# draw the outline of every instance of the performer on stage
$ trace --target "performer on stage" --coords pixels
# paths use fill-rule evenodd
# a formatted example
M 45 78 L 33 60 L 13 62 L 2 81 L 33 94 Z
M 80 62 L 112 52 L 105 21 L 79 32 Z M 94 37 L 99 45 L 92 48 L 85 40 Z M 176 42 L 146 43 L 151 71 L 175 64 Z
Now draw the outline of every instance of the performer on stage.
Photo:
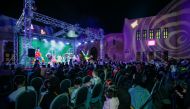
M 37 48 L 35 54 L 35 59 L 40 61 L 42 59 L 40 50 L 41 49 Z

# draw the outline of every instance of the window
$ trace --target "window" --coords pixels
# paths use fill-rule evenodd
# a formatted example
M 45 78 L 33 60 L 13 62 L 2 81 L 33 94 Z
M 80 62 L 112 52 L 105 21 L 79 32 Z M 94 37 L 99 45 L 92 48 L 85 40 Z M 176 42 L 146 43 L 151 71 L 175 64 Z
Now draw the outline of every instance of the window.
M 149 32 L 149 39 L 153 39 L 154 38 L 154 34 L 153 29 L 150 29 Z
M 147 39 L 147 30 L 143 30 L 143 39 Z
M 136 60 L 139 61 L 141 60 L 141 52 L 136 52 Z
M 164 38 L 168 38 L 168 28 L 164 28 L 163 32 L 163 36 Z
M 141 34 L 139 29 L 136 33 L 136 40 L 140 40 L 140 36 Z
M 156 28 L 156 38 L 159 39 L 161 38 L 161 31 L 159 27 L 157 30 Z

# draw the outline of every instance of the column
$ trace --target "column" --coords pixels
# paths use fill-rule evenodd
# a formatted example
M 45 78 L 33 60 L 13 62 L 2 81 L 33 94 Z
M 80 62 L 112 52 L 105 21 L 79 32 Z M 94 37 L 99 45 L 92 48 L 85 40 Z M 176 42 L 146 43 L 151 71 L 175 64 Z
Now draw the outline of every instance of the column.
M 104 48 L 103 50 L 104 46 L 103 48 L 104 43 L 103 42 L 103 38 L 101 38 L 100 43 L 100 59 L 104 59 Z

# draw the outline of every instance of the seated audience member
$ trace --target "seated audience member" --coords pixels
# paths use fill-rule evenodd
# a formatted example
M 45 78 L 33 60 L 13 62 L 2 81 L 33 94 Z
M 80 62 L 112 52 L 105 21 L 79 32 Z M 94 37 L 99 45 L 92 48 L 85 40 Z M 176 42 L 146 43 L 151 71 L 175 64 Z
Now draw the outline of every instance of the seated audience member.
M 69 91 L 71 95 L 71 103 L 74 103 L 77 91 L 78 91 L 81 86 L 82 82 L 80 78 L 76 78 L 74 81 L 74 87 L 72 87 L 68 90 L 71 90 Z
M 16 101 L 16 97 L 21 93 L 26 90 L 25 83 L 25 76 L 19 75 L 21 76 L 16 76 L 14 81 L 15 87 L 16 85 L 16 90 L 11 93 L 8 97 L 10 102 L 15 102 Z M 32 86 L 28 86 L 27 89 L 30 90 L 35 90 Z
M 45 84 L 47 89 L 47 93 L 46 91 L 44 95 L 43 94 L 40 102 L 40 107 L 43 109 L 49 109 L 50 105 L 53 100 L 58 94 L 57 87 L 59 82 L 58 82 L 57 78 L 53 77 L 52 77 L 48 80 L 47 80 Z
M 119 100 L 117 96 L 117 90 L 115 85 L 113 85 L 109 87 L 106 92 L 105 97 L 106 97 L 106 101 L 104 102 L 103 109 L 118 109 L 119 104 Z
M 20 65 L 17 65 L 15 71 L 15 75 L 22 75 L 26 76 L 24 69 L 24 66 Z
M 140 109 L 145 103 L 148 99 L 150 95 L 149 91 L 146 89 L 142 87 L 142 77 L 140 75 L 136 75 L 135 77 L 134 84 L 128 91 L 130 95 L 131 99 L 131 104 L 134 109 Z M 144 108 L 145 109 L 152 109 L 151 105 L 152 107 L 151 101 L 145 105 Z

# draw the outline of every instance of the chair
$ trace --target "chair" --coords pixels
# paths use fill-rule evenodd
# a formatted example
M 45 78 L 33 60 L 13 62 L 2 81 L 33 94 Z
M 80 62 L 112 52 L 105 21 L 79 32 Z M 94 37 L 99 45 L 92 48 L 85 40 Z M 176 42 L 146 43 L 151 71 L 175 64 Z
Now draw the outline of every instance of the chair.
M 68 93 L 70 91 L 68 90 L 71 86 L 71 80 L 67 79 L 63 80 L 62 80 L 60 84 L 60 87 L 61 93 L 66 93 L 64 92 Z
M 90 76 L 86 76 L 82 78 L 83 82 L 83 84 L 89 82 L 91 78 Z
M 80 87 L 76 94 L 76 96 L 74 102 L 72 106 L 74 108 L 78 108 L 84 106 L 85 106 L 86 109 L 88 109 L 88 103 L 89 103 L 87 99 L 88 93 L 89 92 L 87 87 Z
M 37 101 L 36 97 L 37 99 L 36 92 L 32 90 L 26 90 L 24 91 L 20 94 L 17 96 L 15 104 L 15 109 L 35 109 L 36 105 L 36 99 Z
M 54 99 L 51 103 L 50 105 L 50 109 L 61 109 L 63 105 L 66 106 L 70 105 L 69 104 L 69 98 L 67 94 L 65 93 L 59 95 L 55 98 Z

